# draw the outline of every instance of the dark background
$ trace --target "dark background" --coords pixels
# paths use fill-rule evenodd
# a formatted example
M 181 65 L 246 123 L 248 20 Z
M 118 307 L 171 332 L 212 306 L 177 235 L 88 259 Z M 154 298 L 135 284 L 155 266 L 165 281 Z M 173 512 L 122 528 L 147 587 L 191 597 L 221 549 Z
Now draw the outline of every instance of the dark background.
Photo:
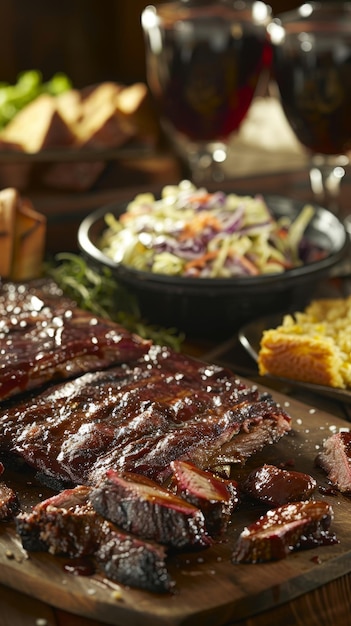
M 114 80 L 128 84 L 145 79 L 145 68 L 143 38 L 140 23 L 140 16 L 144 7 L 152 2 L 145 0 L 0 0 L 0 22 L 1 26 L 0 49 L 0 81 L 15 82 L 18 72 L 28 69 L 40 69 L 46 81 L 57 71 L 62 71 L 68 74 L 76 88 L 104 80 Z M 275 0 L 270 3 L 275 14 L 301 4 L 295 0 Z

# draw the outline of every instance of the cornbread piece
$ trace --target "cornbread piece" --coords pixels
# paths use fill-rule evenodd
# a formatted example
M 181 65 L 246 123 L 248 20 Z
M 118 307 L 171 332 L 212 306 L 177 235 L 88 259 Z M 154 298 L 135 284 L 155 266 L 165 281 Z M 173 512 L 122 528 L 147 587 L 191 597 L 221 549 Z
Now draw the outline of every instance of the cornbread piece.
M 335 536 L 328 533 L 333 516 L 333 508 L 325 501 L 301 501 L 294 503 L 290 503 L 269 511 L 257 521 L 244 529 L 240 535 L 233 552 L 232 559 L 234 563 L 255 563 L 281 559 L 285 557 L 293 550 L 331 544 L 336 542 Z
M 268 374 L 289 379 L 314 383 L 334 387 L 345 387 L 340 371 L 342 364 L 342 358 L 331 339 L 313 336 L 294 334 L 300 327 L 291 327 L 289 331 L 278 329 L 265 331 L 261 343 L 258 362 L 260 376 Z
M 70 127 L 72 132 L 72 147 L 76 150 L 81 151 L 86 149 L 97 148 L 118 147 L 124 144 L 130 137 L 130 133 L 121 128 L 117 118 L 115 100 L 121 88 L 117 83 L 108 82 L 92 87 L 87 87 L 84 91 L 73 90 L 65 92 L 56 98 L 56 103 L 58 110 L 63 118 Z M 66 189 L 73 189 L 81 191 L 91 188 L 105 168 L 105 160 L 97 159 L 84 161 L 84 155 L 81 160 L 66 162 L 65 160 L 52 163 L 42 172 L 41 179 L 44 185 L 55 188 Z
M 54 147 L 66 147 L 71 145 L 74 140 L 74 134 L 56 107 L 55 97 L 48 94 L 42 94 L 17 113 L 5 128 L 0 133 L 0 149 L 11 152 L 36 153 Z M 19 162 L 1 164 L 0 173 L 0 181 L 5 186 L 12 186 L 21 191 L 25 190 L 30 181 L 36 165 L 28 161 L 23 163 Z
M 98 158 L 91 160 L 84 160 L 84 151 L 121 147 L 131 139 L 136 133 L 135 127 L 127 124 L 121 119 L 117 109 L 117 99 L 123 88 L 120 84 L 113 82 L 104 82 L 94 86 L 88 87 L 80 91 L 66 92 L 60 95 L 57 104 L 60 113 L 70 127 L 73 134 L 72 146 L 77 150 L 82 152 L 82 159 L 71 162 L 56 162 L 49 165 L 42 174 L 42 182 L 47 186 L 64 189 L 73 189 L 82 191 L 91 188 L 105 168 L 106 162 Z
M 230 463 L 244 463 L 247 458 L 267 445 L 276 442 L 291 429 L 291 419 L 282 406 L 274 402 L 270 394 L 261 393 L 256 386 L 246 385 L 227 369 L 203 363 L 164 347 L 153 347 L 134 364 L 111 367 L 103 371 L 95 371 L 37 393 L 32 397 L 0 410 L 0 449 L 10 449 L 38 470 L 55 479 L 78 484 L 96 485 L 105 477 L 108 470 L 137 472 L 161 483 L 171 475 L 170 463 L 174 460 L 189 460 L 204 470 Z M 131 359 L 146 346 L 121 331 L 120 338 L 122 345 L 119 351 L 116 331 L 110 328 L 111 349 L 106 356 L 111 358 Z M 91 342 L 83 323 L 84 334 L 78 333 L 82 348 Z M 96 365 L 90 354 L 88 361 L 93 369 Z M 104 357 L 106 350 L 104 343 L 100 351 Z M 88 360 L 84 354 L 82 366 Z M 114 337 L 117 343 L 113 348 Z
M 205 516 L 206 526 L 211 536 L 216 537 L 222 535 L 225 531 L 228 525 L 232 513 L 239 501 L 238 486 L 235 480 L 224 479 L 208 471 L 201 470 L 189 462 L 179 461 L 171 461 L 171 468 L 173 473 L 172 480 L 172 485 L 175 489 L 177 494 L 201 510 Z
M 41 386 L 44 382 L 69 378 L 80 373 L 109 366 L 112 364 L 136 360 L 149 349 L 150 343 L 127 331 L 119 325 L 93 315 L 77 308 L 74 302 L 62 297 L 62 292 L 43 287 L 41 283 L 16 283 L 8 282 L 0 286 L 0 351 L 1 355 L 0 401 L 22 392 Z
M 117 147 L 123 144 L 135 134 L 134 130 L 122 125 L 119 118 L 117 108 L 117 99 L 120 93 L 123 88 L 120 84 L 112 82 L 103 82 L 92 88 L 88 88 L 86 93 L 82 92 L 81 105 L 81 114 L 74 126 L 75 142 L 81 146 L 88 147 Z
M 344 388 L 351 386 L 351 341 L 350 337 L 351 321 L 351 297 L 346 298 L 315 300 L 302 312 L 298 312 L 293 315 L 286 315 L 281 325 L 274 329 L 266 330 L 262 336 L 258 358 L 258 368 L 261 375 L 271 375 L 335 387 Z
M 327 474 L 328 479 L 340 492 L 347 493 L 351 493 L 351 431 L 342 431 L 332 435 L 324 441 L 323 448 L 317 456 L 316 463 L 323 468 Z
M 7 188 L 0 191 L 0 243 L 1 247 L 0 264 L 0 277 L 15 280 L 26 280 L 36 278 L 41 274 L 45 248 L 46 226 L 46 217 L 35 210 L 31 202 L 26 198 L 22 198 L 17 190 L 13 188 Z
M 92 187 L 105 168 L 105 162 L 97 159 L 85 161 L 76 160 L 66 161 L 64 157 L 60 162 L 59 154 L 56 161 L 47 164 L 40 172 L 40 179 L 42 184 L 51 188 L 83 191 Z M 71 89 L 56 96 L 55 101 L 58 110 L 60 114 L 72 131 L 72 146 L 69 147 L 78 152 L 83 146 L 80 145 L 80 139 L 77 135 L 76 129 L 80 124 L 83 116 L 82 95 L 82 91 L 77 89 Z
M 143 82 L 127 86 L 111 81 L 107 81 L 80 89 L 71 89 L 56 96 L 44 93 L 21 109 L 0 133 L 0 149 L 20 150 L 30 153 L 35 153 L 46 148 L 67 146 L 80 147 L 119 147 L 135 136 L 156 140 L 159 130 L 156 116 L 151 104 L 147 87 Z
M 242 486 L 245 492 L 252 497 L 273 506 L 277 506 L 301 500 L 307 500 L 312 494 L 316 487 L 316 480 L 310 475 L 300 472 L 289 470 L 285 470 L 272 465 L 266 464 L 250 472 Z
M 55 97 L 48 94 L 42 94 L 21 110 L 16 115 L 9 123 L 1 133 L 1 140 L 19 144 L 22 148 L 24 152 L 32 153 L 36 153 L 50 146 L 64 146 L 71 145 L 74 140 L 73 133 L 57 109 L 55 101 Z
M 98 151 L 109 149 L 120 148 L 129 142 L 132 138 L 136 138 L 144 144 L 155 145 L 159 137 L 160 127 L 151 103 L 146 85 L 142 82 L 127 86 L 111 81 L 107 81 L 80 89 L 71 89 L 56 96 L 43 94 L 24 107 L 0 133 L 0 151 L 13 152 L 36 153 L 49 149 L 57 150 L 54 154 L 55 159 L 43 163 L 23 162 L 3 162 L 0 168 L 0 181 L 5 186 L 13 186 L 21 190 L 25 189 L 32 178 L 50 187 L 83 191 L 92 187 L 106 166 L 106 160 L 98 157 Z M 69 159 L 65 150 L 60 157 L 60 149 L 69 147 L 71 153 Z M 83 156 L 88 152 L 89 157 Z
M 90 490 L 82 485 L 72 489 L 68 489 L 36 505 L 30 513 L 20 513 L 16 519 L 16 526 L 24 547 L 27 551 L 48 551 L 53 554 L 65 554 L 71 557 L 94 557 L 107 576 L 120 583 L 160 593 L 169 592 L 174 584 L 169 575 L 165 564 L 166 554 L 164 547 L 152 542 L 147 542 L 122 531 L 99 515 L 93 508 L 89 500 Z
M 82 116 L 82 94 L 81 90 L 75 89 L 70 89 L 55 96 L 55 102 L 57 109 L 61 116 L 65 121 L 70 128 L 74 127 L 75 124 L 79 123 Z
M 91 491 L 90 498 L 93 506 L 97 512 L 123 529 L 145 539 L 151 539 L 159 543 L 179 549 L 194 547 L 206 547 L 210 545 L 211 541 L 206 529 L 204 516 L 201 510 L 175 495 L 170 491 L 144 476 L 129 472 L 117 472 L 111 469 L 107 472 L 106 477 Z
M 145 83 L 140 82 L 124 87 L 118 95 L 116 104 L 118 115 L 121 125 L 127 129 L 133 134 L 155 145 L 160 133 L 160 125 L 147 88 Z

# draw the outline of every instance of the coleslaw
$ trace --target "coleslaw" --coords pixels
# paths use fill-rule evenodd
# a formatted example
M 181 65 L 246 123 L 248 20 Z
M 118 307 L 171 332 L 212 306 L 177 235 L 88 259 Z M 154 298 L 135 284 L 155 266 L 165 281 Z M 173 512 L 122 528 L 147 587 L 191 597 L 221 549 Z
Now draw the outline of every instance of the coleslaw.
M 99 247 L 110 258 L 138 270 L 175 276 L 222 278 L 258 275 L 282 272 L 320 258 L 323 252 L 304 240 L 304 233 L 314 214 L 313 206 L 306 204 L 293 221 L 288 217 L 275 218 L 262 196 L 240 196 L 233 193 L 226 194 L 222 191 L 210 192 L 205 188 L 197 188 L 189 181 L 184 180 L 178 185 L 165 186 L 159 199 L 150 193 L 140 194 L 128 204 L 125 212 L 118 218 L 109 212 L 105 217 L 107 227 L 102 236 Z

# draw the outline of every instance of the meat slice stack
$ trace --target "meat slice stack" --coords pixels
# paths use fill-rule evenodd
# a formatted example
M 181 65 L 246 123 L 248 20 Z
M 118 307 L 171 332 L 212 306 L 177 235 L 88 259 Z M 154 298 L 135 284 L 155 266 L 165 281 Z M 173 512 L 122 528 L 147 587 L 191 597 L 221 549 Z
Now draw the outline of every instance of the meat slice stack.
M 113 470 L 109 470 L 105 479 L 91 491 L 90 497 L 92 504 L 96 511 L 125 530 L 132 533 L 178 549 L 182 549 L 194 547 L 206 547 L 210 545 L 211 541 L 206 529 L 204 516 L 201 510 L 176 496 L 173 493 L 143 476 L 126 472 L 120 474 Z
M 75 558 L 94 557 L 107 576 L 123 584 L 137 587 L 151 591 L 163 593 L 171 590 L 174 584 L 167 570 L 165 561 L 166 553 L 164 547 L 153 542 L 145 541 L 123 531 L 99 515 L 93 508 L 89 499 L 90 487 L 78 486 L 72 489 L 68 489 L 36 505 L 31 513 L 20 513 L 16 519 L 17 530 L 22 540 L 23 547 L 29 551 L 48 551 L 53 554 L 64 555 Z
M 63 491 L 35 505 L 30 512 L 23 512 L 16 516 L 16 526 L 24 548 L 29 551 L 48 551 L 53 554 L 76 558 L 91 558 L 107 576 L 120 583 L 158 592 L 167 592 L 172 590 L 174 583 L 168 571 L 167 551 L 203 549 L 212 545 L 213 539 L 207 529 L 203 511 L 172 492 L 171 488 L 166 488 L 147 478 L 133 473 L 120 473 L 110 470 L 102 481 L 94 487 L 80 485 Z M 222 490 L 223 506 L 227 500 L 227 494 Z M 208 475 L 208 480 L 213 481 L 214 477 Z M 217 502 L 222 498 L 218 491 Z M 206 480 L 206 472 L 201 475 Z

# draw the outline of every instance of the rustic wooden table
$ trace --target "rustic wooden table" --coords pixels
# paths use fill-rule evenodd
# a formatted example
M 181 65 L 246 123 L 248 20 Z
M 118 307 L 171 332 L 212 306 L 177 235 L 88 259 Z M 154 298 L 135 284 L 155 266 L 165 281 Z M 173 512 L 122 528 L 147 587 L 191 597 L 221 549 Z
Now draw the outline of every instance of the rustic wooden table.
M 104 189 L 84 196 L 53 196 L 49 198 L 36 192 L 31 196 L 38 208 L 47 212 L 49 221 L 49 240 L 52 251 L 65 249 L 64 242 L 70 242 L 74 248 L 77 225 L 86 213 L 107 202 L 127 199 L 138 189 L 149 185 L 160 186 L 165 182 L 175 182 L 180 174 L 177 165 L 168 162 L 164 164 L 155 162 L 148 164 L 148 171 L 134 178 L 136 182 L 127 187 L 122 185 L 109 189 Z M 300 595 L 293 600 L 245 620 L 232 623 L 227 626 L 268 626 L 272 624 L 288 626 L 344 626 L 350 625 L 351 605 L 351 572 L 306 593 L 302 589 Z M 13 581 L 10 588 L 0 584 L 0 626 L 102 626 L 106 622 L 88 619 L 54 607 L 50 597 L 42 601 L 15 590 L 17 582 Z M 249 176 L 233 180 L 229 186 L 238 192 L 259 192 L 279 194 L 306 200 L 311 199 L 307 170 L 289 171 L 287 163 L 287 171 L 276 174 L 269 173 L 258 176 Z M 338 402 L 318 397 L 309 393 L 278 387 L 280 391 L 287 392 L 293 397 L 315 406 L 322 406 L 323 410 L 345 419 L 348 414 L 348 407 Z M 254 380 L 257 376 L 254 363 L 238 343 L 231 350 L 233 370 L 239 363 Z M 340 204 L 343 215 L 351 214 L 351 176 L 348 171 L 343 183 Z M 213 347 L 204 340 L 204 345 L 198 345 L 198 355 L 205 354 Z M 68 229 L 70 233 L 70 238 L 62 236 Z

